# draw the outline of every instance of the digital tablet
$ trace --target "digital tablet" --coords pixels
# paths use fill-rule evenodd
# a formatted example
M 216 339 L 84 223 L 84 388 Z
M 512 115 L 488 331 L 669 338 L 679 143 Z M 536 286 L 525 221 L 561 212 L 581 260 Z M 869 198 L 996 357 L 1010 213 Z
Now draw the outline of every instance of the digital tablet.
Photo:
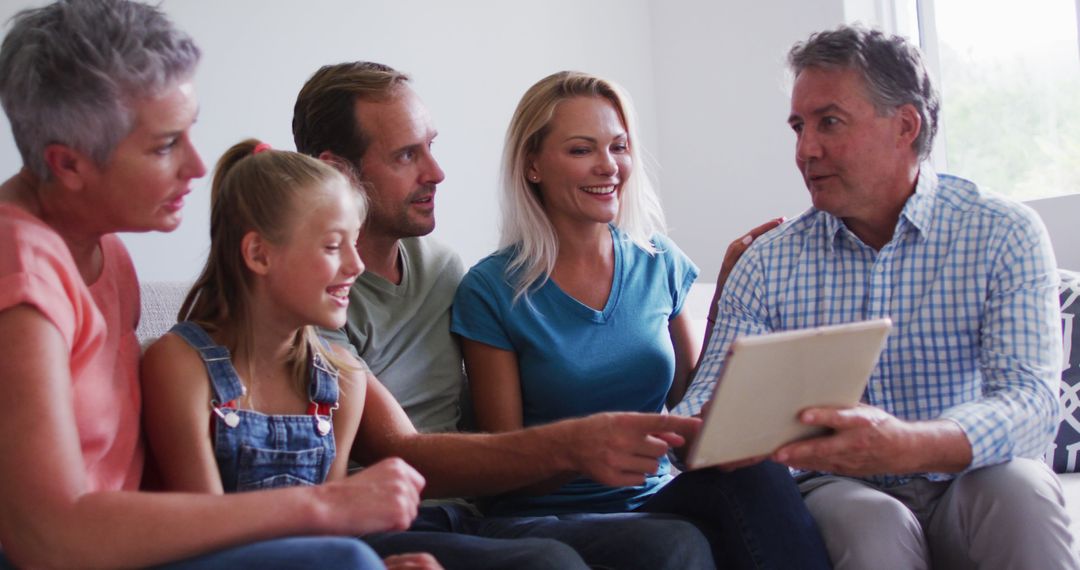
M 784 444 L 824 433 L 826 428 L 803 425 L 796 417 L 801 410 L 812 407 L 849 407 L 858 403 L 875 366 L 891 326 L 889 318 L 866 321 L 737 338 L 732 344 L 700 432 L 688 454 L 687 466 L 694 469 L 770 454 Z

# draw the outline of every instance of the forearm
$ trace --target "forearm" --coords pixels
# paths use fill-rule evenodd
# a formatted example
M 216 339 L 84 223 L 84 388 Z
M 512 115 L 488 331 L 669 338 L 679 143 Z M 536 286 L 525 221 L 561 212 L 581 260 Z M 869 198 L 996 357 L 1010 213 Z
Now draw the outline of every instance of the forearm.
M 668 327 L 675 355 L 675 366 L 672 385 L 668 393 L 666 403 L 669 410 L 680 402 L 685 394 L 697 365 L 701 353 L 699 345 L 695 341 L 693 323 L 690 315 L 686 309 L 670 321 Z
M 911 458 L 911 466 L 900 471 L 906 473 L 956 473 L 966 470 L 972 463 L 972 447 L 964 431 L 959 424 L 950 420 L 932 420 L 907 423 L 907 447 L 910 451 L 906 456 Z
M 235 545 L 284 536 L 333 531 L 325 500 L 316 499 L 314 491 L 298 488 L 274 492 L 272 497 L 265 493 L 245 493 L 226 496 L 170 493 L 114 492 L 90 493 L 64 504 L 38 505 L 34 514 L 14 518 L 19 524 L 6 524 L 3 542 L 5 554 L 19 567 L 142 567 L 196 555 Z
M 1011 388 L 994 390 L 989 395 L 948 409 L 941 415 L 941 419 L 949 420 L 959 426 L 969 439 L 972 450 L 971 468 L 978 468 L 1001 463 L 1017 457 L 1036 457 L 1043 452 L 1054 435 L 1060 415 L 1060 403 L 1054 391 L 1042 381 L 1029 379 Z
M 574 419 L 532 428 L 499 433 L 447 434 L 406 434 L 385 441 L 385 453 L 400 457 L 418 470 L 427 479 L 424 497 L 486 496 L 516 490 L 547 481 L 556 477 L 573 475 L 579 471 L 573 452 L 572 437 L 574 429 Z

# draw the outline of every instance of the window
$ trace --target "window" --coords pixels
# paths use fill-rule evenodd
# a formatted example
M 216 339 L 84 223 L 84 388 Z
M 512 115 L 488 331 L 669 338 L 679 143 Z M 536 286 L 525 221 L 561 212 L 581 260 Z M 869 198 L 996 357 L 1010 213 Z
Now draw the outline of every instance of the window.
M 982 188 L 1025 200 L 1080 192 L 1080 58 L 1078 0 L 896 0 L 880 19 L 886 29 L 919 39 L 932 74 L 936 77 L 942 98 L 942 112 L 934 158 L 937 169 L 975 180 Z

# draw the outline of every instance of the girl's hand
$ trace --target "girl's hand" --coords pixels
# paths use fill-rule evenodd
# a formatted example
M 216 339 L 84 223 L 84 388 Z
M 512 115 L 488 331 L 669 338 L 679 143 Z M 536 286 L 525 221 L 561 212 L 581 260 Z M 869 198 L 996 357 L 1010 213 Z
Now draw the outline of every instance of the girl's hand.
M 443 570 L 443 568 L 431 554 L 425 553 L 407 553 L 405 554 L 395 555 L 384 558 L 383 562 L 387 570 Z
M 400 458 L 388 458 L 338 482 L 329 483 L 312 488 L 319 496 L 329 526 L 336 533 L 362 535 L 380 532 L 407 530 L 417 515 L 421 492 L 426 483 L 422 475 Z

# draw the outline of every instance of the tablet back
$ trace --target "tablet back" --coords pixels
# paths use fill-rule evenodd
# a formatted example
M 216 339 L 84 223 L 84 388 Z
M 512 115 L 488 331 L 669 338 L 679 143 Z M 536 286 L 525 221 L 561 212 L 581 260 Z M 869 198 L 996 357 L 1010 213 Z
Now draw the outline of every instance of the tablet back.
M 701 431 L 689 453 L 687 465 L 694 469 L 769 454 L 789 442 L 818 435 L 825 430 L 798 423 L 797 414 L 808 407 L 849 407 L 858 403 L 883 347 L 891 324 L 889 318 L 738 338 L 733 342 Z

